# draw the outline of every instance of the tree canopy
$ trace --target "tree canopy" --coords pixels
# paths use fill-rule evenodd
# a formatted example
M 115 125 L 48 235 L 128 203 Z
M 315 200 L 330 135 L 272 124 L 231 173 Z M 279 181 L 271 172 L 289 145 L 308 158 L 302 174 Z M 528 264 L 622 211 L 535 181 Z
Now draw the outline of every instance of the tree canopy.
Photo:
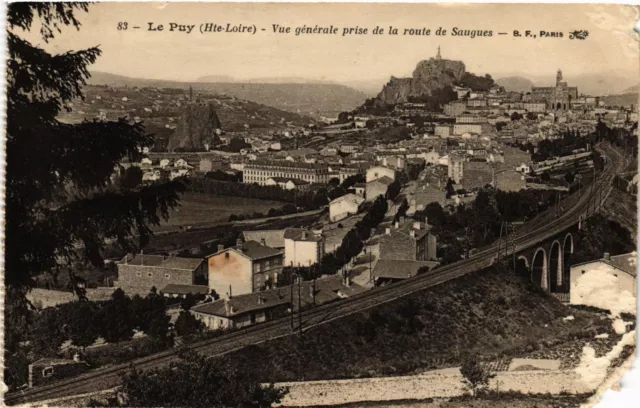
M 60 112 L 72 110 L 72 103 L 83 96 L 82 90 L 89 75 L 88 67 L 102 54 L 98 47 L 52 54 L 22 38 L 21 34 L 39 26 L 41 39 L 46 43 L 66 28 L 79 29 L 81 25 L 74 14 L 90 9 L 87 3 L 23 3 L 10 3 L 7 12 L 8 40 L 7 85 L 5 241 L 5 282 L 6 286 L 5 317 L 5 338 L 11 340 L 5 344 L 5 383 L 19 385 L 23 379 L 20 373 L 29 353 L 24 342 L 30 319 L 26 294 L 35 284 L 34 277 L 48 272 L 53 274 L 66 266 L 89 264 L 103 266 L 103 251 L 107 238 L 121 251 L 132 252 L 146 245 L 152 232 L 151 227 L 168 218 L 169 211 L 178 205 L 179 195 L 186 188 L 181 180 L 149 185 L 120 185 L 114 176 L 120 163 L 141 161 L 144 148 L 153 144 L 153 136 L 146 134 L 144 125 L 122 118 L 116 121 L 86 120 L 75 125 L 58 121 Z M 89 306 L 78 305 L 69 325 L 90 325 L 95 311 Z M 85 336 L 71 336 L 75 344 L 90 344 L 95 333 L 91 332 Z M 85 291 L 78 285 L 74 285 L 75 292 L 83 299 Z M 70 278 L 71 282 L 81 283 L 80 279 Z
M 88 5 L 83 3 L 12 3 L 8 9 L 7 130 L 6 235 L 5 279 L 8 286 L 23 295 L 33 283 L 33 276 L 76 261 L 102 264 L 101 250 L 107 238 L 113 238 L 122 249 L 129 250 L 145 245 L 151 232 L 150 226 L 158 224 L 178 202 L 179 194 L 184 188 L 181 181 L 122 189 L 111 182 L 115 167 L 123 160 L 140 161 L 142 148 L 153 144 L 153 137 L 145 133 L 143 125 L 134 123 L 125 118 L 112 122 L 93 120 L 75 124 L 62 123 L 56 118 L 63 109 L 70 110 L 72 101 L 83 96 L 82 89 L 89 75 L 88 66 L 96 61 L 101 52 L 97 47 L 53 55 L 19 37 L 17 32 L 30 30 L 36 19 L 40 21 L 42 38 L 46 43 L 66 26 L 81 27 L 73 13 L 88 10 Z
M 281 401 L 287 390 L 273 386 L 263 387 L 253 371 L 240 370 L 237 363 L 227 357 L 215 358 L 208 358 L 192 352 L 183 352 L 179 361 L 167 367 L 146 371 L 134 370 L 123 377 L 122 393 L 126 402 L 123 406 L 136 407 L 162 406 L 183 407 L 268 407 Z

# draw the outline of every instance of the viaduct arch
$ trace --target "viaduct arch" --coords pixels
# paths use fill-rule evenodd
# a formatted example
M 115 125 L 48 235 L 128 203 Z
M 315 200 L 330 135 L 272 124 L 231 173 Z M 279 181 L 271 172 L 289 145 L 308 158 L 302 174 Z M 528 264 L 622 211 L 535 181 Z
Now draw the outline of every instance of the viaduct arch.
M 516 276 L 527 277 L 535 284 L 552 293 L 568 293 L 569 289 L 569 274 L 571 263 L 571 259 L 575 249 L 573 232 L 566 232 L 561 236 L 553 238 L 519 254 L 517 254 L 515 268 Z

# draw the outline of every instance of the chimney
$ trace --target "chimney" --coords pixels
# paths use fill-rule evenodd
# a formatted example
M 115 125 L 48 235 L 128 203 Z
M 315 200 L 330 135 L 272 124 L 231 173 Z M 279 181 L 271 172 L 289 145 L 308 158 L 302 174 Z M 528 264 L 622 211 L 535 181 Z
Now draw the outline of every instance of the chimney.
M 260 245 L 267 246 L 266 244 L 266 240 L 265 238 L 261 238 L 260 243 L 262 244 Z
M 307 232 L 308 231 L 304 230 L 302 232 L 302 240 L 306 240 L 307 236 Z
M 390 228 L 386 228 L 385 230 L 385 234 L 387 235 L 391 235 L 391 230 Z
M 610 254 L 609 252 L 605 252 L 604 255 L 604 260 L 605 260 L 609 261 L 610 259 Z
M 413 238 L 415 238 L 415 230 L 412 229 L 410 232 L 410 236 Z
M 218 244 L 217 249 L 218 247 L 218 252 L 220 252 L 224 250 L 224 245 L 222 244 Z
M 240 252 L 244 251 L 243 250 L 243 246 L 242 239 L 238 238 L 236 241 L 236 249 Z
M 73 360 L 76 362 L 81 362 L 80 355 L 80 354 L 76 352 L 73 356 Z
M 395 224 L 395 228 L 398 229 L 399 229 L 399 222 L 396 221 Z
M 225 309 L 225 313 L 226 315 L 230 315 L 232 313 L 230 304 L 228 299 L 225 299 L 224 302 Z
M 414 222 L 413 227 L 415 230 L 419 230 L 421 229 L 421 225 L 420 222 Z

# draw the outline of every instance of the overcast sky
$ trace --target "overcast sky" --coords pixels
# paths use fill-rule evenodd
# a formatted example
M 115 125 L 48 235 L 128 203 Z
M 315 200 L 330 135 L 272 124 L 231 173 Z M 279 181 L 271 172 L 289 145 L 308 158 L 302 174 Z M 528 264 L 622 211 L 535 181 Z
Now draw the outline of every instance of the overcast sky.
M 587 73 L 615 71 L 623 75 L 637 75 L 639 70 L 638 43 L 631 28 L 638 14 L 632 7 L 607 5 L 519 5 L 349 4 L 312 4 L 102 3 L 92 5 L 88 13 L 77 13 L 82 26 L 79 32 L 68 28 L 47 46 L 33 31 L 27 35 L 34 43 L 56 53 L 99 45 L 104 53 L 90 69 L 134 77 L 191 81 L 203 75 L 225 75 L 240 79 L 263 77 L 300 77 L 340 81 L 367 80 L 410 74 L 418 61 L 434 56 L 439 44 L 444 58 L 464 61 L 469 71 L 481 74 L 490 73 L 497 77 L 510 72 L 553 77 L 560 67 L 567 77 Z M 378 25 L 385 29 L 385 34 L 378 36 L 276 35 L 271 32 L 271 24 L 295 27 L 306 25 L 365 27 L 371 29 Z M 453 27 L 470 30 L 493 30 L 493 37 L 483 38 L 420 36 L 387 36 L 389 24 L 399 28 L 444 28 L 450 32 Z M 257 25 L 259 32 L 255 35 L 222 33 L 199 34 L 199 24 L 206 23 Z M 513 39 L 512 30 L 563 31 L 564 38 Z M 148 22 L 168 26 L 170 22 L 196 25 L 193 33 L 147 31 Z M 568 39 L 568 31 L 589 30 L 589 37 L 583 41 Z M 128 31 L 117 31 L 118 22 L 128 22 Z M 509 32 L 507 36 L 498 36 L 497 32 Z

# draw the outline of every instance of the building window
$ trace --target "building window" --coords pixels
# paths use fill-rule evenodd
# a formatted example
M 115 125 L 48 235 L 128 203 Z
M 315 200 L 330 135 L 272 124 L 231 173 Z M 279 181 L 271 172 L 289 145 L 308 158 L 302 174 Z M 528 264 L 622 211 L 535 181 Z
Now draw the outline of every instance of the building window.
M 137 271 L 139 272 L 136 272 L 136 276 L 139 277 L 141 277 L 141 272 Z
M 53 375 L 54 371 L 53 367 L 50 366 L 45 368 L 42 371 L 42 376 L 45 378 L 51 377 Z
M 147 277 L 152 277 L 153 275 L 153 273 L 152 272 L 148 272 L 147 275 Z
M 170 274 L 166 273 L 165 272 L 164 276 L 167 280 L 168 279 L 170 278 Z

